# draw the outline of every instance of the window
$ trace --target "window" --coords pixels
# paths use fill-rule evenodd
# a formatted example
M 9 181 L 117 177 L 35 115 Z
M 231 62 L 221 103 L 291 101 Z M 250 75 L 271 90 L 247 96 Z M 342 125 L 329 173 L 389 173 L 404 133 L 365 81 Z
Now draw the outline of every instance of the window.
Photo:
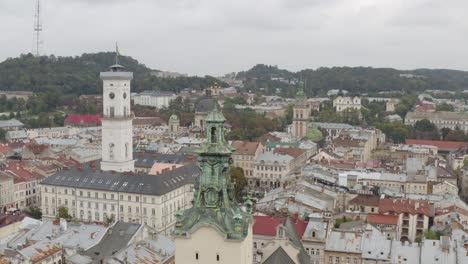
M 340 263 L 340 257 L 336 257 L 335 259 L 335 263 Z
M 198 260 L 199 258 L 199 254 L 197 251 L 195 254 L 195 259 Z
M 216 260 L 219 261 L 220 261 L 220 255 L 218 253 L 216 256 Z

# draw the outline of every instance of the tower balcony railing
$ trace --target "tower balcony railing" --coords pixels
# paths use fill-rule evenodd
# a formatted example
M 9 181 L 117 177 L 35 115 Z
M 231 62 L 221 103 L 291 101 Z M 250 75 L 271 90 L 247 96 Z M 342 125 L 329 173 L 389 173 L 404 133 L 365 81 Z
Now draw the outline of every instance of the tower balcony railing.
M 134 115 L 132 114 L 129 114 L 125 115 L 104 115 L 102 118 L 102 120 L 126 120 L 134 118 Z

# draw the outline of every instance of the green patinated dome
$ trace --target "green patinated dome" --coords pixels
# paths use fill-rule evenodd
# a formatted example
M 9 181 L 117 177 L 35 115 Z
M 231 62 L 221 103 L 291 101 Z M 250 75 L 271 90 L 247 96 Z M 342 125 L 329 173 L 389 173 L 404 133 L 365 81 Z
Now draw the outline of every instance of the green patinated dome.
M 215 100 L 215 105 L 213 110 L 207 115 L 206 122 L 225 122 L 226 120 L 224 116 L 220 110 L 219 112 L 218 106 L 216 101 Z
M 177 115 L 176 114 L 172 114 L 169 119 L 169 121 L 178 121 L 179 119 Z
M 304 138 L 308 140 L 310 140 L 315 143 L 320 141 L 324 138 L 322 132 L 316 127 L 309 127 L 307 130 L 306 134 Z

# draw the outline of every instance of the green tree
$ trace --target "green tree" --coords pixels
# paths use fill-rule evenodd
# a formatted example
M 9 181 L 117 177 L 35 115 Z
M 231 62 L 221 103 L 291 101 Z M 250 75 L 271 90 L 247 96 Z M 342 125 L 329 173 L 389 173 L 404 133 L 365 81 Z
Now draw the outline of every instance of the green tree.
M 445 234 L 441 231 L 438 231 L 434 232 L 433 230 L 429 229 L 424 232 L 424 237 L 425 239 L 434 240 L 438 240 L 441 238 L 439 237 L 444 235 Z
M 67 207 L 62 206 L 58 208 L 58 212 L 57 217 L 58 219 L 62 218 L 67 220 L 71 220 L 71 215 L 70 215 Z
M 437 127 L 428 120 L 426 119 L 422 119 L 424 120 L 420 120 L 415 123 L 413 133 L 414 133 L 413 137 L 417 139 L 432 140 L 438 140 L 440 139 Z
M 454 110 L 454 109 L 453 105 L 450 105 L 446 103 L 443 103 L 436 106 L 436 111 L 449 111 L 453 112 Z
M 241 199 L 241 195 L 243 190 L 247 184 L 247 180 L 245 177 L 243 169 L 239 167 L 231 167 L 230 170 L 230 175 L 231 181 L 235 182 L 235 194 L 238 201 L 242 200 Z
M 4 141 L 5 140 L 5 136 L 7 131 L 3 129 L 0 128 L 0 141 Z
M 342 218 L 339 218 L 335 220 L 334 228 L 335 226 L 335 228 L 339 228 L 342 223 L 351 222 L 353 219 L 351 217 L 347 217 L 343 216 Z
M 36 219 L 41 220 L 42 218 L 42 213 L 40 208 L 36 207 L 31 207 L 24 209 L 23 212 L 30 217 Z

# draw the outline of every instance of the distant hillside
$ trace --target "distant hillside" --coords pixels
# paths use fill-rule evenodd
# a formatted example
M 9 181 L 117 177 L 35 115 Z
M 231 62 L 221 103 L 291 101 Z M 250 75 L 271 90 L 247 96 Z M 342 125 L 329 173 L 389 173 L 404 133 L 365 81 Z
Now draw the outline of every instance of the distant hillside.
M 409 92 L 422 91 L 428 89 L 460 91 L 468 88 L 468 72 L 463 71 L 439 69 L 421 69 L 409 71 L 405 71 L 388 68 L 354 67 L 336 67 L 330 68 L 322 67 L 315 70 L 308 69 L 297 72 L 292 72 L 273 66 L 259 64 L 246 71 L 239 72 L 237 77 L 245 80 L 245 86 L 246 90 L 258 91 L 261 87 L 268 93 L 274 93 L 278 87 L 284 96 L 290 96 L 294 94 L 295 85 L 287 81 L 296 80 L 300 78 L 306 81 L 306 93 L 309 95 L 324 95 L 328 90 L 335 89 L 342 89 L 347 90 L 353 93 L 375 93 L 385 91 L 396 91 Z M 282 78 L 285 80 L 280 81 L 276 78 Z
M 35 57 L 30 54 L 22 55 L 17 58 L 10 58 L 0 63 L 0 90 L 24 90 L 37 92 L 41 92 L 49 90 L 55 90 L 63 93 L 84 94 L 93 94 L 102 92 L 99 77 L 99 72 L 107 70 L 110 65 L 114 64 L 115 60 L 115 53 L 111 52 L 102 52 L 100 53 L 84 54 L 80 56 L 72 57 L 63 57 L 47 56 Z M 185 88 L 203 89 L 212 85 L 217 80 L 212 77 L 183 77 L 172 79 L 168 79 L 158 78 L 150 74 L 153 70 L 140 63 L 136 60 L 128 56 L 120 56 L 119 63 L 125 66 L 126 70 L 134 72 L 134 78 L 132 91 L 138 92 L 144 90 L 161 90 L 177 92 Z

